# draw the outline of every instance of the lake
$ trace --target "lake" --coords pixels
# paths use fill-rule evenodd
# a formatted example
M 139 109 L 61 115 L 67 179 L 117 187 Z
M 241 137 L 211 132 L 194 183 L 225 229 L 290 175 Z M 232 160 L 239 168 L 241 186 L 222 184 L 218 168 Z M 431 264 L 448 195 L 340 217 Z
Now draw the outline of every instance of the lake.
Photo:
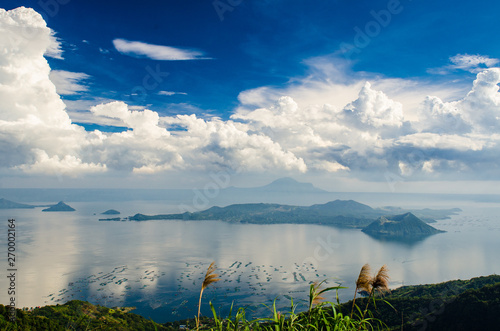
M 86 300 L 92 303 L 108 306 L 136 306 L 135 312 L 159 322 L 163 322 L 192 317 L 196 314 L 199 291 L 206 269 L 213 260 L 217 263 L 220 280 L 204 292 L 202 314 L 210 315 L 208 302 L 212 301 L 219 312 L 226 313 L 232 301 L 236 307 L 248 306 L 255 316 L 268 313 L 262 303 L 269 303 L 276 298 L 279 307 L 289 306 L 289 296 L 296 302 L 307 299 L 309 284 L 314 281 L 326 280 L 329 285 L 341 284 L 350 288 L 338 291 L 342 301 L 352 299 L 355 280 L 363 264 L 370 263 L 374 271 L 387 263 L 393 288 L 403 285 L 432 283 L 500 273 L 500 217 L 500 204 L 457 201 L 442 203 L 442 208 L 460 207 L 464 212 L 431 225 L 446 232 L 415 242 L 382 241 L 371 237 L 358 230 L 342 229 L 325 226 L 288 224 L 274 225 L 230 224 L 218 221 L 99 222 L 100 214 L 108 209 L 120 210 L 122 218 L 139 212 L 147 214 L 178 212 L 177 201 L 102 201 L 64 201 L 75 208 L 75 212 L 41 212 L 41 208 L 21 210 L 0 210 L 2 232 L 7 233 L 7 219 L 16 218 L 17 303 L 20 308 L 62 303 L 74 299 Z M 0 259 L 5 275 L 7 268 L 6 234 L 0 238 L 0 247 L 5 247 Z M 0 283 L 2 303 L 7 304 L 7 279 L 2 275 Z M 334 300 L 333 291 L 328 299 Z M 48 202 L 30 201 L 34 204 Z

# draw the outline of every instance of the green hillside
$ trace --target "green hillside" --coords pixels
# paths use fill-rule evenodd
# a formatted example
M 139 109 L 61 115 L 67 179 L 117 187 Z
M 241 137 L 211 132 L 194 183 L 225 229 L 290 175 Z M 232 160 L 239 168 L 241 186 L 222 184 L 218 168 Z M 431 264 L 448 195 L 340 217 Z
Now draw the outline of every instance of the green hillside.
M 169 330 L 165 327 L 147 319 L 139 315 L 122 311 L 122 310 L 93 305 L 87 302 L 76 300 L 72 300 L 63 305 L 47 306 L 36 308 L 32 311 L 24 311 L 17 308 L 16 317 L 16 323 L 10 322 L 10 307 L 0 305 L 0 330 L 21 330 L 25 331 L 34 330 L 48 330 L 52 331 L 77 330 L 148 330 L 152 331 L 157 330 Z
M 412 286 L 404 286 L 389 292 L 381 299 L 378 295 L 375 304 L 371 301 L 368 315 L 383 322 L 385 326 L 380 330 L 438 330 L 442 331 L 481 330 L 497 330 L 500 323 L 500 275 L 473 278 L 469 280 L 457 280 L 436 284 Z M 16 323 L 9 322 L 10 308 L 0 304 L 0 330 L 172 330 L 179 330 L 180 325 L 195 326 L 194 320 L 189 320 L 159 324 L 133 313 L 127 311 L 131 309 L 108 308 L 91 304 L 83 301 L 73 300 L 63 305 L 47 306 L 28 311 L 16 310 Z M 337 315 L 334 319 L 332 309 L 327 302 L 324 306 L 319 304 L 302 313 L 294 311 L 277 313 L 270 310 L 271 317 L 263 322 L 245 320 L 244 310 L 234 309 L 232 319 L 215 320 L 211 317 L 203 317 L 203 330 L 229 330 L 226 328 L 220 329 L 220 325 L 228 325 L 232 323 L 234 330 L 245 330 L 244 325 L 254 325 L 251 329 L 270 330 L 292 330 L 290 325 L 294 325 L 293 330 L 305 330 L 308 322 L 321 317 L 324 331 L 328 325 L 332 330 L 336 321 L 349 321 L 352 305 L 352 301 L 334 307 Z M 356 305 L 365 308 L 367 298 L 357 298 Z M 356 330 L 357 328 L 346 323 L 338 330 Z M 373 320 L 372 325 L 379 325 Z

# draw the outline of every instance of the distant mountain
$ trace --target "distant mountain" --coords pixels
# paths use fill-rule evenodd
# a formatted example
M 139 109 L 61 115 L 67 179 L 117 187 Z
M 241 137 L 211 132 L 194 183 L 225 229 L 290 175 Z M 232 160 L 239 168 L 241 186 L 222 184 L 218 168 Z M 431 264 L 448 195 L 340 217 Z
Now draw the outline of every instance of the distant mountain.
M 48 208 L 41 210 L 44 212 L 62 212 L 75 211 L 75 209 L 66 204 L 62 201 L 59 202 L 59 203 Z
M 303 183 L 299 182 L 292 178 L 288 177 L 284 177 L 276 180 L 267 185 L 261 187 L 253 188 L 255 190 L 265 192 L 279 192 L 302 193 L 329 193 L 326 191 L 315 187 L 310 183 Z
M 380 237 L 393 237 L 397 238 L 416 237 L 422 237 L 443 232 L 425 223 L 410 212 L 404 214 L 392 216 L 383 216 L 361 230 L 368 234 Z
M 120 212 L 116 210 L 112 209 L 106 211 L 100 214 L 104 215 L 116 215 L 120 214 Z
M 284 177 L 276 180 L 267 185 L 255 187 L 236 187 L 232 186 L 224 189 L 222 192 L 232 195 L 254 195 L 262 197 L 263 196 L 275 196 L 278 194 L 282 195 L 305 194 L 321 194 L 330 193 L 330 192 L 317 188 L 312 184 L 299 182 L 292 178 L 288 177 Z
M 5 198 L 0 198 L 0 209 L 30 209 L 35 208 L 35 206 L 19 203 L 18 203 L 4 199 Z

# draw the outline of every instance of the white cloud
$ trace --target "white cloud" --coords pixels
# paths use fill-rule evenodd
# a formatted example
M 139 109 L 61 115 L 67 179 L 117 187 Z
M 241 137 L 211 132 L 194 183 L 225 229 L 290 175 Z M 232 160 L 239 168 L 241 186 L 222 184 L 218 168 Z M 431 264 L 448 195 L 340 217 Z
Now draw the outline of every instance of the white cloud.
M 433 68 L 428 70 L 429 73 L 438 74 L 442 75 L 447 74 L 451 71 L 460 70 L 468 71 L 474 73 L 478 73 L 488 68 L 494 67 L 500 63 L 500 59 L 490 58 L 491 57 L 480 55 L 458 54 L 449 58 L 449 59 L 452 64 L 448 65 L 438 68 Z
M 344 108 L 343 113 L 348 122 L 352 123 L 354 125 L 361 125 L 366 128 L 369 127 L 378 129 L 382 127 L 395 127 L 400 128 L 403 124 L 403 117 L 402 104 L 389 99 L 383 92 L 373 90 L 370 83 L 367 81 L 361 90 L 357 99 Z
M 187 93 L 183 92 L 166 91 L 160 91 L 159 90 L 158 95 L 170 96 L 175 95 L 187 95 Z
M 84 73 L 72 72 L 60 70 L 52 70 L 49 77 L 56 87 L 56 90 L 59 95 L 74 95 L 88 90 L 87 86 L 81 83 L 81 82 L 90 78 L 90 76 Z
M 485 68 L 489 68 L 493 67 L 499 63 L 500 61 L 499 59 L 490 58 L 487 56 L 476 55 L 462 54 L 458 54 L 450 58 L 450 61 L 454 64 L 450 67 L 457 69 L 466 70 L 477 73 L 485 69 Z
M 134 136 L 141 136 L 153 139 L 157 139 L 161 137 L 168 137 L 169 135 L 168 131 L 164 128 L 158 126 L 159 120 L 159 114 L 147 109 L 140 111 L 132 111 L 128 110 L 128 106 L 123 102 L 115 101 L 110 103 L 98 105 L 91 108 L 91 112 L 95 115 L 105 117 L 121 120 L 123 124 L 129 128 L 133 129 Z
M 425 101 L 421 110 L 420 121 L 414 125 L 425 131 L 440 133 L 466 133 L 470 132 L 483 133 L 496 133 L 500 128 L 500 96 L 498 83 L 500 83 L 500 68 L 490 68 L 479 73 L 473 83 L 472 88 L 465 97 L 459 100 L 450 102 L 445 102 L 437 97 L 428 97 Z
M 500 69 L 493 68 L 479 72 L 466 96 L 445 101 L 458 90 L 415 80 L 389 79 L 366 73 L 350 73 L 347 66 L 338 68 L 326 58 L 309 60 L 311 71 L 306 77 L 292 79 L 288 85 L 280 88 L 264 87 L 242 92 L 239 97 L 241 104 L 227 121 L 214 117 L 205 119 L 192 115 L 163 116 L 144 107 L 130 106 L 120 101 L 89 103 L 82 113 L 72 109 L 72 117 L 95 123 L 127 127 L 126 131 L 113 133 L 87 132 L 71 120 L 53 82 L 49 79 L 50 69 L 44 54 L 51 44 L 51 31 L 40 16 L 31 9 L 22 8 L 6 12 L 0 9 L 0 33 L 5 37 L 0 40 L 3 51 L 0 55 L 0 154 L 9 156 L 0 159 L 0 168 L 24 173 L 74 175 L 124 173 L 143 176 L 161 173 L 206 172 L 230 168 L 235 171 L 267 174 L 332 173 L 376 181 L 383 181 L 387 172 L 409 179 L 436 178 L 451 174 L 465 178 L 498 177 L 500 160 L 500 96 L 499 91 Z M 66 82 L 66 94 L 84 90 L 80 80 L 89 78 L 84 74 L 54 71 L 51 79 Z M 153 47 L 152 53 L 141 46 L 144 55 L 166 56 L 165 49 Z M 435 90 L 435 96 L 424 97 L 429 90 Z M 29 39 L 22 35 L 26 29 L 31 31 Z M 164 96 L 182 92 L 163 91 Z
M 123 39 L 114 39 L 113 44 L 117 51 L 125 55 L 136 57 L 146 57 L 155 60 L 171 61 L 184 60 L 193 60 L 210 59 L 202 52 L 197 50 L 177 48 L 169 46 L 155 45 L 137 41 L 130 41 Z
M 48 28 L 40 15 L 31 9 L 21 7 L 8 11 L 0 9 L 0 33 L 3 37 L 0 42 L 3 50 L 0 56 L 0 154 L 9 158 L 2 162 L 2 166 L 18 168 L 33 172 L 37 169 L 48 169 L 41 165 L 61 163 L 61 170 L 73 167 L 73 172 L 88 171 L 93 172 L 98 164 L 86 163 L 77 157 L 77 152 L 88 145 L 87 136 L 83 128 L 72 124 L 54 85 L 49 78 L 50 68 L 43 55 L 51 46 L 52 31 Z
M 410 98 L 411 121 L 406 120 L 408 109 L 404 105 L 409 98 L 402 97 L 403 102 L 397 102 L 381 91 L 376 90 L 373 86 L 380 86 L 390 90 L 393 94 L 407 96 L 407 89 L 413 89 L 419 95 L 432 89 L 448 97 L 456 92 L 434 86 L 426 86 L 416 82 L 372 77 L 374 84 L 360 83 L 351 79 L 347 81 L 336 71 L 336 76 L 343 84 L 323 78 L 314 80 L 310 75 L 302 82 L 295 82 L 287 89 L 279 90 L 307 101 L 314 95 L 317 101 L 330 101 L 322 104 L 302 104 L 293 97 L 281 97 L 276 104 L 251 110 L 251 101 L 239 108 L 232 118 L 248 123 L 255 131 L 266 133 L 285 148 L 304 160 L 308 168 L 331 172 L 348 170 L 350 174 L 367 179 L 383 179 L 385 171 L 407 178 L 411 172 L 414 179 L 421 179 L 422 174 L 464 173 L 481 177 L 477 171 L 477 160 L 482 159 L 489 168 L 488 174 L 496 170 L 491 168 L 494 151 L 498 150 L 498 140 L 490 133 L 497 132 L 500 115 L 498 85 L 500 81 L 498 69 L 489 69 L 478 74 L 469 93 L 460 100 L 446 102 L 435 96 L 423 97 L 419 106 Z M 255 100 L 266 100 L 266 96 L 276 94 L 276 89 L 267 87 L 242 93 L 240 101 Z M 326 86 L 333 86 L 332 92 L 345 91 L 353 100 L 341 107 L 335 99 L 336 94 L 318 96 L 318 92 Z M 351 92 L 358 89 L 358 96 L 353 98 Z M 333 162 L 334 166 L 325 166 L 325 162 Z
M 60 39 L 57 38 L 54 31 L 52 30 L 51 29 L 50 41 L 51 41 L 48 48 L 46 50 L 44 54 L 45 56 L 62 60 L 63 58 L 62 56 L 63 52 L 61 43 Z
M 364 72 L 353 72 L 350 68 L 353 64 L 341 58 L 329 56 L 317 57 L 303 61 L 309 67 L 306 76 L 293 78 L 288 84 L 280 87 L 264 86 L 240 92 L 238 99 L 241 103 L 236 111 L 246 111 L 258 108 L 270 107 L 280 96 L 290 96 L 299 104 L 305 107 L 312 105 L 323 105 L 327 104 L 337 109 L 341 109 L 358 98 L 360 91 L 368 80 L 372 89 L 383 92 L 389 98 L 404 105 L 403 109 L 404 119 L 409 120 L 416 119 L 418 110 L 422 101 L 429 94 L 439 95 L 442 100 L 452 100 L 462 97 L 468 87 L 452 85 L 448 83 L 395 78 L 388 78 L 375 74 Z
M 417 134 L 407 135 L 398 139 L 398 143 L 411 145 L 411 146 L 423 149 L 436 149 L 462 151 L 477 151 L 482 150 L 491 139 L 491 137 L 465 136 L 455 135 L 444 135 L 432 133 L 415 133 Z
M 50 157 L 48 155 L 45 151 L 38 149 L 33 150 L 35 158 L 34 163 L 29 164 L 25 164 L 15 167 L 29 174 L 56 175 L 67 175 L 73 177 L 81 174 L 96 173 L 106 172 L 106 166 L 101 164 L 87 163 L 83 163 L 82 160 L 72 155 L 65 155 L 62 159 L 57 155 Z

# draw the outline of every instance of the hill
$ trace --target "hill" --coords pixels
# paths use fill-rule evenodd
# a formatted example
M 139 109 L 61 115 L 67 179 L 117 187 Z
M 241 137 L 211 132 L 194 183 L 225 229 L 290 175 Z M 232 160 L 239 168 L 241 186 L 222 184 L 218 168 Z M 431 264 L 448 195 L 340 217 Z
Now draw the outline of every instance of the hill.
M 497 330 L 500 323 L 500 275 L 492 275 L 464 280 L 455 280 L 437 284 L 404 286 L 391 291 L 383 297 L 384 301 L 377 299 L 376 307 L 371 301 L 369 309 L 373 317 L 384 322 L 388 326 L 383 330 L 404 330 L 408 331 L 425 330 L 453 331 L 472 330 Z M 10 307 L 0 304 L 0 330 L 167 330 L 180 330 L 181 324 L 194 326 L 194 319 L 160 324 L 129 311 L 134 308 L 111 308 L 94 305 L 84 301 L 72 300 L 62 305 L 48 306 L 27 310 L 16 309 L 16 324 L 10 321 Z M 336 306 L 336 312 L 348 317 L 352 307 L 352 300 Z M 202 317 L 206 327 L 213 326 L 216 330 L 213 318 Z M 367 298 L 359 298 L 355 301 L 358 307 L 365 308 Z M 266 330 L 275 329 L 270 325 L 259 324 Z M 244 315 L 239 317 L 241 324 L 245 322 Z M 301 313 L 297 312 L 296 318 L 300 319 Z M 331 308 L 327 306 L 325 311 L 331 312 Z M 287 330 L 284 328 L 276 328 L 280 330 Z M 334 325 L 329 325 L 332 330 Z
M 379 209 L 374 209 L 367 205 L 351 200 L 337 200 L 322 204 L 316 204 L 308 207 L 277 204 L 259 203 L 235 204 L 224 207 L 213 207 L 199 212 L 176 214 L 145 215 L 139 213 L 127 219 L 131 221 L 164 220 L 219 220 L 232 223 L 277 224 L 283 223 L 328 225 L 352 228 L 366 228 L 368 233 L 373 234 L 377 232 L 375 224 L 368 228 L 378 217 L 381 221 L 387 210 Z M 428 226 L 412 214 L 412 218 L 405 219 L 399 226 L 399 230 L 392 226 L 387 230 L 383 230 L 387 225 L 379 225 L 378 233 L 385 231 L 392 236 L 399 231 L 405 236 L 409 232 L 417 236 L 432 231 L 425 227 Z M 385 223 L 396 223 L 396 216 L 388 216 L 383 219 Z M 101 221 L 113 221 L 117 219 L 101 219 Z M 454 210 L 449 210 L 452 214 Z
M 456 280 L 435 284 L 405 286 L 392 290 L 382 298 L 393 306 L 391 307 L 381 301 L 377 304 L 377 309 L 373 311 L 374 317 L 382 319 L 387 325 L 389 330 L 399 330 L 403 329 L 408 331 L 425 330 L 453 331 L 458 330 L 496 330 L 500 324 L 500 275 L 491 275 L 464 280 Z M 344 313 L 351 313 L 352 301 L 340 305 L 339 310 Z M 366 298 L 355 301 L 360 308 L 366 304 Z
M 158 220 L 220 220 L 235 223 L 274 224 L 285 223 L 308 224 L 321 224 L 355 228 L 360 228 L 365 226 L 372 222 L 375 215 L 379 216 L 376 211 L 365 205 L 356 203 L 360 210 L 357 214 L 352 207 L 352 201 L 346 201 L 338 200 L 324 205 L 316 205 L 308 207 L 276 204 L 259 203 L 249 204 L 236 204 L 225 207 L 213 207 L 203 211 L 191 213 L 187 212 L 182 214 L 148 215 L 139 214 L 129 217 L 129 220 L 135 221 Z M 368 214 L 364 211 L 368 209 L 374 212 Z M 349 210 L 350 212 L 346 214 L 344 210 Z
M 5 198 L 0 198 L 0 209 L 30 209 L 35 208 L 35 206 L 19 203 L 4 199 Z
M 104 215 L 116 215 L 120 214 L 120 212 L 116 210 L 112 209 L 106 211 L 100 214 Z
M 62 212 L 75 211 L 75 209 L 66 204 L 62 201 L 61 201 L 58 203 L 48 208 L 41 210 L 44 212 Z
M 367 205 L 357 202 L 353 200 L 336 200 L 322 204 L 317 204 L 310 206 L 308 210 L 317 212 L 323 215 L 332 216 L 348 216 L 370 218 L 375 218 L 386 212 L 385 211 L 377 210 Z
M 0 305 L 0 330 L 49 330 L 53 331 L 80 330 L 170 330 L 159 324 L 138 315 L 126 312 L 129 309 L 111 308 L 93 305 L 87 302 L 77 300 L 73 300 L 61 305 L 36 308 L 32 311 L 16 310 L 16 324 L 9 321 L 10 315 L 10 307 Z
M 414 237 L 422 237 L 443 232 L 425 223 L 410 212 L 404 214 L 391 216 L 382 216 L 377 220 L 373 222 L 369 225 L 362 229 L 362 231 L 370 235 L 381 237 L 401 238 Z

